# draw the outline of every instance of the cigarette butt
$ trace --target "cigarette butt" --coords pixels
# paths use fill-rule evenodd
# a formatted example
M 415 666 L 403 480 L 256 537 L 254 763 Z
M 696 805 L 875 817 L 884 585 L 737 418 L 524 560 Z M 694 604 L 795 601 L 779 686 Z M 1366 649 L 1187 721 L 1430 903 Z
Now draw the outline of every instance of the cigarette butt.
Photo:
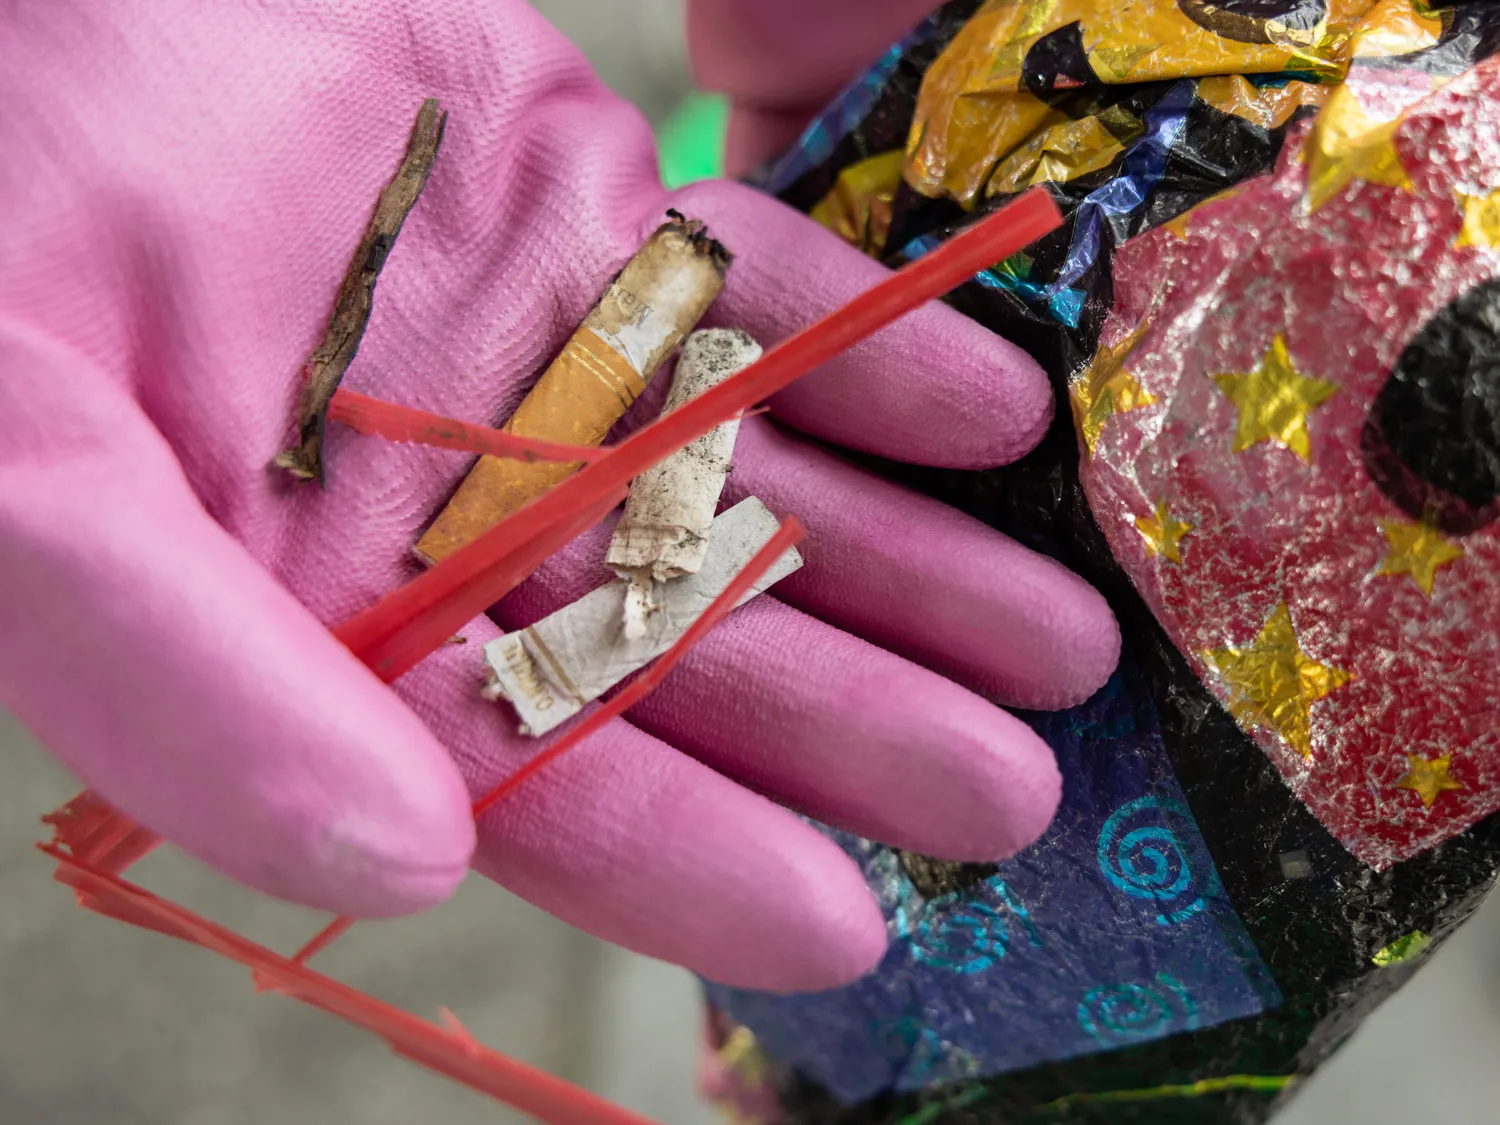
M 521 734 L 543 735 L 580 712 L 586 705 L 670 649 L 732 579 L 778 531 L 779 522 L 759 500 L 751 496 L 713 520 L 711 544 L 699 570 L 660 589 L 660 609 L 650 617 L 645 636 L 627 639 L 622 628 L 622 611 L 629 583 L 618 578 L 530 627 L 492 640 L 484 648 L 488 681 L 482 692 L 487 699 L 507 700 L 516 713 Z M 759 580 L 739 604 L 749 600 L 803 565 L 796 550 L 789 550 Z
M 730 464 L 739 421 L 732 418 L 636 477 L 606 555 L 606 564 L 628 583 L 623 612 L 627 637 L 644 636 L 646 618 L 657 610 L 659 584 L 699 571 L 707 550 L 709 532 Z M 747 333 L 727 328 L 696 331 L 685 340 L 663 413 L 670 412 L 756 361 L 763 351 Z
M 502 429 L 514 434 L 581 445 L 599 445 L 720 292 L 731 255 L 708 236 L 703 224 L 669 211 L 669 221 L 658 228 L 607 289 L 587 317 Z M 415 547 L 423 561 L 436 562 L 464 546 L 578 469 L 578 464 L 527 463 L 483 456 Z

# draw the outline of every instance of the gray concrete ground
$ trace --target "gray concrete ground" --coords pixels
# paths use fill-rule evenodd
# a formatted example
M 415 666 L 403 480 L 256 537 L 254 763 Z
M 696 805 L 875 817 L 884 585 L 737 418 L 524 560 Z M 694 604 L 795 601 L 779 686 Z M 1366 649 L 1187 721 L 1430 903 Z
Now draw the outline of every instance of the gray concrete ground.
M 423 1119 L 461 1125 L 522 1120 L 488 1101 L 391 1056 L 377 1041 L 281 997 L 252 995 L 243 974 L 205 953 L 77 910 L 29 845 L 39 836 L 36 815 L 59 804 L 78 788 L 16 724 L 0 713 L 0 1125 L 281 1125 L 336 1120 L 369 1125 L 406 1125 Z M 419 1013 L 451 1005 L 480 1040 L 590 1087 L 667 1125 L 705 1125 L 718 1119 L 692 1093 L 698 1014 L 695 986 L 685 973 L 597 943 L 480 880 L 471 880 L 453 903 L 420 918 L 359 928 L 324 957 L 331 974 Z M 1312 1082 L 1275 1125 L 1408 1125 L 1491 1125 L 1500 1116 L 1500 905 L 1492 903 L 1356 1036 L 1352 1044 Z M 656 120 L 670 110 L 686 86 L 676 0 L 636 0 L 628 5 L 589 0 L 537 0 L 537 5 L 588 53 L 607 81 Z M 142 866 L 142 880 L 213 917 L 286 950 L 320 925 L 321 916 L 253 897 L 169 850 Z

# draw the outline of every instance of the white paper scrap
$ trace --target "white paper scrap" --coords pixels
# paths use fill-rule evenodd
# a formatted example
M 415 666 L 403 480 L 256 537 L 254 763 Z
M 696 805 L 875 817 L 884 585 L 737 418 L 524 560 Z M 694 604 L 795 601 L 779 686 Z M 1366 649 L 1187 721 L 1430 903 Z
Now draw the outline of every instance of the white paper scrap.
M 485 698 L 508 701 L 518 715 L 521 734 L 543 735 L 579 713 L 586 705 L 670 649 L 734 577 L 774 535 L 780 524 L 762 502 L 751 496 L 714 519 L 708 551 L 699 572 L 667 581 L 657 588 L 660 608 L 647 619 L 647 633 L 638 639 L 625 637 L 623 608 L 629 584 L 618 578 L 527 628 L 495 639 L 484 647 L 488 678 Z M 798 569 L 803 563 L 796 549 L 788 549 L 737 604 L 742 604 Z

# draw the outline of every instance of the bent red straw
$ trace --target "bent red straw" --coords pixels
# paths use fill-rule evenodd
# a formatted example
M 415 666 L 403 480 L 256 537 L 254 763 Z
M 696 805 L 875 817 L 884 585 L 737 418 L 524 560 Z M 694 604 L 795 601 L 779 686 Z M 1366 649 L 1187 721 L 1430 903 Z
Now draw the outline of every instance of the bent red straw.
M 420 444 L 445 449 L 531 462 L 592 463 L 607 455 L 608 449 L 595 446 L 579 446 L 524 436 L 387 402 L 341 388 L 332 397 L 326 419 L 344 425 L 363 435 L 380 437 L 391 442 Z
M 199 945 L 251 969 L 258 990 L 278 992 L 338 1016 L 385 1039 L 395 1052 L 552 1125 L 653 1125 L 645 1118 L 543 1071 L 528 1066 L 482 1045 L 445 1012 L 445 1026 L 437 1026 L 309 969 L 88 862 L 85 849 L 76 849 L 64 823 L 60 823 L 56 842 L 38 846 L 58 863 L 57 879 L 74 888 L 81 905 L 102 914 Z

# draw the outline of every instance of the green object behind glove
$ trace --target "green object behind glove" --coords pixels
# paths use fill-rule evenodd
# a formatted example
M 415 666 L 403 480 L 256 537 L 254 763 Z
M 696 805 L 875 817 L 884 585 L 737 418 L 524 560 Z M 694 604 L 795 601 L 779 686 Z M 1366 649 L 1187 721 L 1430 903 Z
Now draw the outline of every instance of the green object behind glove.
M 724 144 L 729 108 L 727 99 L 717 95 L 695 93 L 688 96 L 657 129 L 657 136 L 661 174 L 664 186 L 674 189 L 693 182 L 722 176 Z

